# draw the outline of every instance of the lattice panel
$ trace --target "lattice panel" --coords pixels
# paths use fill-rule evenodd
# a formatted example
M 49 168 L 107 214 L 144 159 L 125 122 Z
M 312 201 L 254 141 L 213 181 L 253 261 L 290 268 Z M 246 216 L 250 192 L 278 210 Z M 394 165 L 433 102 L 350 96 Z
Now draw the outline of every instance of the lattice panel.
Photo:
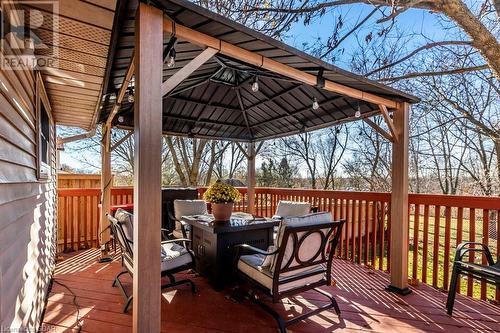
M 73 50 L 87 53 L 103 57 L 107 57 L 108 51 L 108 46 L 84 40 L 78 38 L 60 34 L 58 34 L 59 40 L 58 46 L 66 48 Z M 52 38 L 51 32 L 46 30 L 39 29 L 37 32 L 38 35 L 45 43 L 50 44 L 49 42 Z
M 58 31 L 62 34 L 68 35 L 90 41 L 93 41 L 101 44 L 108 45 L 110 41 L 111 37 L 111 31 L 80 22 L 67 18 L 60 16 L 57 23 L 56 19 L 56 26 L 58 26 Z M 43 22 L 41 28 L 48 30 L 51 30 L 53 26 L 53 16 L 48 13 L 43 12 Z

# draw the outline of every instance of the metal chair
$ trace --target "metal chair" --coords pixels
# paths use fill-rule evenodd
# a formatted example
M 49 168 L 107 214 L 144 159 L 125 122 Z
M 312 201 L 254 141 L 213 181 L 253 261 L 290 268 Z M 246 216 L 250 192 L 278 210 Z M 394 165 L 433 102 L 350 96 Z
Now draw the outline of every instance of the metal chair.
M 449 289 L 446 306 L 448 315 L 452 315 L 453 309 L 457 288 L 457 283 L 461 274 L 470 275 L 474 278 L 480 279 L 484 279 L 489 283 L 495 284 L 497 288 L 500 288 L 500 254 L 496 263 L 495 263 L 488 247 L 482 243 L 470 242 L 463 242 L 457 246 Z M 482 253 L 485 257 L 488 265 L 477 264 L 473 262 L 465 261 L 463 259 L 465 255 L 473 255 L 478 252 Z
M 190 269 L 194 268 L 194 260 L 193 253 L 188 249 L 176 243 L 180 243 L 191 242 L 187 239 L 175 239 L 161 242 L 161 277 L 169 277 L 169 283 L 162 284 L 161 289 L 172 287 L 184 284 L 189 284 L 193 293 L 196 293 L 196 285 L 189 279 L 176 280 L 173 274 Z M 108 215 L 113 231 L 116 236 L 121 249 L 122 266 L 126 269 L 117 275 L 113 282 L 113 287 L 118 286 L 125 300 L 123 312 L 126 312 L 132 300 L 132 295 L 127 294 L 121 281 L 120 277 L 125 274 L 133 275 L 133 242 L 132 237 L 133 233 L 131 217 L 131 213 L 117 211 L 114 217 Z
M 286 331 L 286 327 L 318 313 L 333 307 L 340 317 L 340 310 L 334 297 L 317 287 L 331 285 L 331 276 L 333 253 L 338 242 L 342 227 L 345 221 L 331 222 L 331 213 L 318 213 L 294 218 L 286 218 L 280 223 L 277 240 L 278 247 L 275 251 L 267 252 L 246 244 L 237 245 L 238 252 L 236 269 L 238 277 L 250 283 L 252 288 L 248 293 L 249 299 L 260 306 L 274 317 L 282 333 Z M 286 321 L 273 309 L 257 298 L 254 289 L 262 290 L 275 303 L 286 297 L 292 296 L 311 289 L 328 298 L 329 303 L 312 311 L 300 315 Z

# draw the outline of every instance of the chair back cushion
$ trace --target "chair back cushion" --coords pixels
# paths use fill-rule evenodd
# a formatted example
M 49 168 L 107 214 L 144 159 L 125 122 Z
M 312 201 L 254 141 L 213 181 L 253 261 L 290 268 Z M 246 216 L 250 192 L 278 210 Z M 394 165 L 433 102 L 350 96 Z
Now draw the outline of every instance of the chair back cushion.
M 306 262 L 315 258 L 319 253 L 323 245 L 322 242 L 323 238 L 326 237 L 331 228 L 314 229 L 314 225 L 327 223 L 332 221 L 331 213 L 327 212 L 320 212 L 297 217 L 292 217 L 284 218 L 280 223 L 276 238 L 276 244 L 280 249 L 284 249 L 284 253 L 280 269 L 287 267 L 301 266 L 301 262 Z M 311 226 L 307 231 L 297 232 L 297 240 L 292 237 L 285 238 L 285 231 L 288 226 Z M 277 262 L 277 255 L 275 255 L 270 268 L 273 273 L 275 271 Z M 297 257 L 292 258 L 296 246 L 298 246 L 298 253 Z
M 132 214 L 125 210 L 120 208 L 116 211 L 114 216 L 116 219 L 121 225 L 126 238 L 129 242 L 133 242 L 133 214 Z
M 175 227 L 174 234 L 176 238 L 182 237 L 182 229 L 181 220 L 182 216 L 197 215 L 203 215 L 208 214 L 206 202 L 203 200 L 178 200 L 174 200 Z
M 133 255 L 133 240 L 128 238 L 125 233 L 124 223 L 120 222 L 117 218 L 117 214 L 115 212 L 115 216 L 108 215 L 107 217 L 111 224 L 111 228 L 114 236 L 119 245 L 122 250 L 122 256 L 126 253 L 131 262 Z
M 201 215 L 208 214 L 206 202 L 203 200 L 174 200 L 174 211 L 176 220 L 179 221 L 181 220 L 182 216 L 197 215 Z
M 307 202 L 282 201 L 279 201 L 275 214 L 276 217 L 280 217 L 282 218 L 296 216 L 302 216 L 310 213 L 311 208 L 311 204 Z

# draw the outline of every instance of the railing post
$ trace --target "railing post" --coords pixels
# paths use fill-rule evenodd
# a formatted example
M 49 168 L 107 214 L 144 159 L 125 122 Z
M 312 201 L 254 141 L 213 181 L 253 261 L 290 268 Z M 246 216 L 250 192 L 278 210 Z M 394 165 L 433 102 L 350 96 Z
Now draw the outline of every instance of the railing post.
M 387 289 L 393 292 L 404 295 L 408 294 L 412 291 L 408 288 L 408 215 L 408 162 L 409 126 L 409 103 L 401 103 L 393 113 L 393 123 L 395 130 L 396 137 L 393 143 L 392 160 L 392 189 L 391 200 L 390 255 L 391 282 Z
M 101 159 L 102 161 L 101 174 L 101 200 L 100 223 L 100 235 L 99 239 L 101 248 L 101 255 L 99 259 L 100 262 L 107 262 L 112 260 L 108 253 L 108 243 L 110 239 L 109 222 L 106 216 L 110 211 L 111 203 L 112 174 L 111 171 L 111 151 L 110 147 L 111 143 L 111 127 L 103 125 L 102 130 Z
M 133 253 L 134 251 L 133 276 L 133 332 L 144 332 L 155 333 L 160 332 L 161 322 L 161 304 L 160 247 L 161 239 L 160 235 L 161 221 L 161 149 L 162 127 L 162 98 L 161 91 L 163 63 L 162 59 L 163 43 L 163 12 L 140 1 L 136 16 L 135 29 L 135 92 L 134 115 L 134 140 L 135 144 L 134 167 L 134 234 Z
M 255 143 L 248 143 L 248 150 L 247 155 L 248 159 L 247 174 L 247 183 L 248 191 L 247 189 L 248 205 L 248 213 L 255 214 L 255 193 L 256 179 L 255 160 L 256 154 Z

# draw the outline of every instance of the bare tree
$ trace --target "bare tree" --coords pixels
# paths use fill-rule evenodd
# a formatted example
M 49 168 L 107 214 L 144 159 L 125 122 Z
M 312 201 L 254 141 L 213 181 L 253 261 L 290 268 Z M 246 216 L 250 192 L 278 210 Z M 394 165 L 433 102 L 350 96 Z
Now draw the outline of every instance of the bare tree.
M 335 189 L 335 177 L 341 164 L 342 159 L 346 150 L 347 144 L 349 136 L 346 124 L 332 128 L 326 129 L 316 141 L 317 149 L 321 163 L 323 189 Z
M 457 138 L 456 136 L 464 133 L 459 132 L 455 134 L 451 132 L 457 127 L 452 123 L 446 123 L 446 117 L 441 114 L 439 110 L 435 110 L 430 117 L 425 118 L 425 135 L 420 137 L 426 144 L 426 149 L 421 149 L 419 153 L 431 161 L 432 168 L 436 173 L 432 176 L 438 181 L 440 189 L 443 194 L 457 194 L 462 164 L 466 151 L 460 142 L 465 139 L 461 137 Z
M 318 148 L 315 142 L 317 139 L 317 133 L 312 133 L 308 132 L 281 139 L 280 138 L 281 149 L 281 153 L 283 157 L 289 156 L 295 159 L 299 165 L 305 165 L 311 182 L 311 188 L 316 189 L 317 187 L 318 167 L 317 162 L 318 152 Z
M 353 140 L 352 145 L 349 149 L 351 157 L 342 164 L 348 176 L 355 182 L 350 185 L 355 189 L 359 190 L 380 191 L 390 191 L 391 187 L 390 176 L 391 178 L 391 164 L 392 158 L 391 147 L 391 143 L 381 136 L 369 126 L 361 122 L 353 124 L 351 130 L 354 134 L 350 136 Z M 383 127 L 381 116 L 374 117 L 374 122 Z
M 206 148 L 209 141 L 205 139 L 174 137 L 166 136 L 166 143 L 172 158 L 173 165 L 179 177 L 181 185 L 186 186 L 196 186 L 200 184 L 201 169 L 203 164 L 202 160 L 206 156 L 207 152 Z
M 238 146 L 233 142 L 219 142 L 220 157 L 215 160 L 215 175 L 220 179 L 225 178 L 234 179 L 237 171 L 241 169 L 245 160 L 245 156 Z

